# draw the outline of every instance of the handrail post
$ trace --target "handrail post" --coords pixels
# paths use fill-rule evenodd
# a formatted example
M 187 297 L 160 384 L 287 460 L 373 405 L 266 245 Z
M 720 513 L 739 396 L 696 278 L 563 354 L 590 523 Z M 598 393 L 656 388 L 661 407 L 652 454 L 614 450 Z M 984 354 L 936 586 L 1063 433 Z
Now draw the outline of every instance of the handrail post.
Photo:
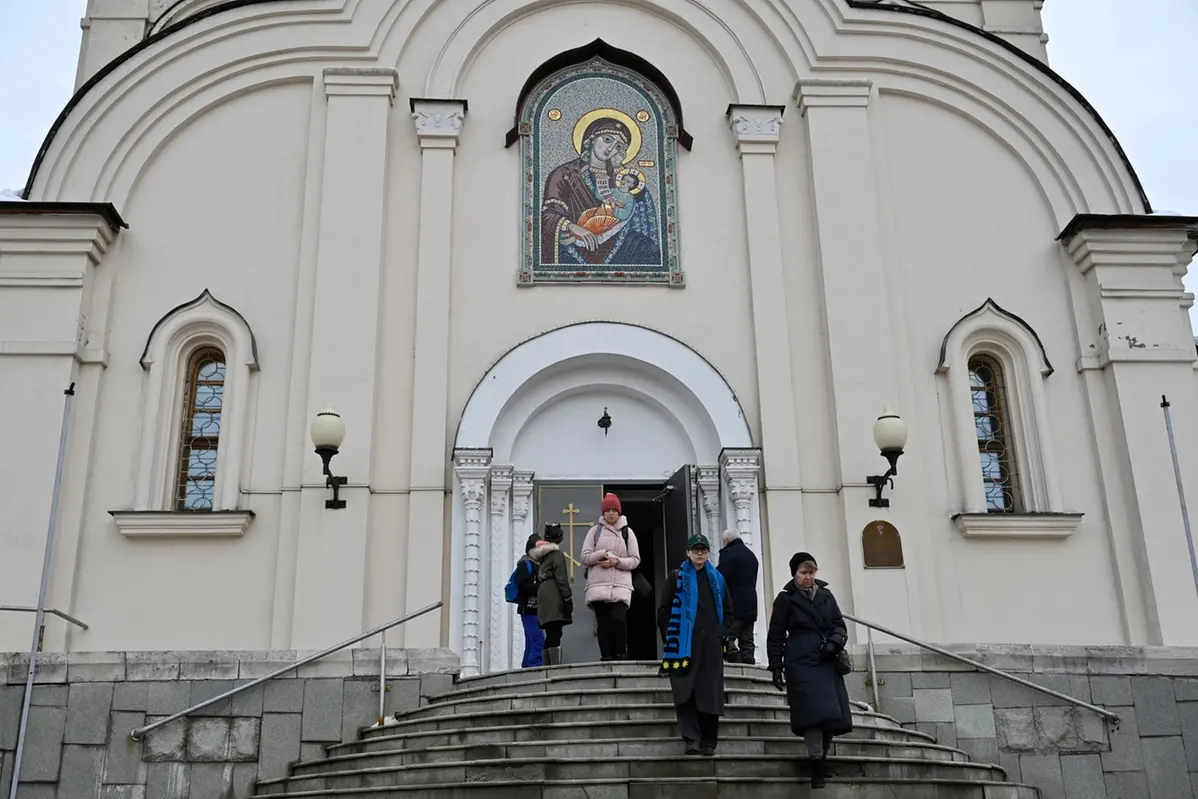
M 380 729 L 384 726 L 385 710 L 386 672 L 385 668 L 386 654 L 386 629 L 381 633 L 380 652 L 380 667 L 379 690 L 378 725 Z
M 874 706 L 876 713 L 881 711 L 877 672 L 875 660 L 875 651 L 871 628 L 867 626 L 867 649 L 871 683 L 874 702 Z

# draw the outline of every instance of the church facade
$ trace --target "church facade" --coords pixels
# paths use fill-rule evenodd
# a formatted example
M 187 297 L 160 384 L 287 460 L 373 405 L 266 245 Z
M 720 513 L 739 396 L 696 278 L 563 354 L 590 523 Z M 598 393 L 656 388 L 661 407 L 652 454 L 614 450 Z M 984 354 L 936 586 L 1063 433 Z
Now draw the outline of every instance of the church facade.
M 761 607 L 784 585 L 792 552 L 810 550 L 847 613 L 935 642 L 1198 646 L 1198 599 L 1179 491 L 1198 509 L 1198 363 L 1182 280 L 1195 249 L 1198 218 L 1154 214 L 1131 165 L 1097 112 L 1048 66 L 1034 0 L 946 2 L 667 0 L 630 4 L 366 0 L 146 0 L 97 6 L 86 26 L 77 91 L 39 152 L 21 201 L 0 203 L 0 488 L 5 503 L 0 602 L 29 606 L 37 597 L 52 498 L 57 497 L 46 604 L 89 625 L 46 624 L 47 651 L 318 649 L 440 600 L 444 607 L 400 628 L 392 645 L 453 648 L 466 675 L 518 666 L 519 625 L 501 590 L 529 535 L 551 520 L 565 525 L 573 557 L 607 490 L 619 494 L 657 585 L 689 532 L 737 529 L 761 560 Z M 892 480 L 871 431 L 879 416 L 900 416 L 908 434 Z M 309 433 L 322 411 L 341 417 L 346 435 L 326 466 Z M 28 617 L 0 613 L 0 652 L 28 647 Z M 592 634 L 583 612 L 564 646 L 588 660 Z M 652 625 L 630 619 L 641 655 L 655 658 Z M 1161 398 L 1167 396 L 1181 480 L 1176 479 Z

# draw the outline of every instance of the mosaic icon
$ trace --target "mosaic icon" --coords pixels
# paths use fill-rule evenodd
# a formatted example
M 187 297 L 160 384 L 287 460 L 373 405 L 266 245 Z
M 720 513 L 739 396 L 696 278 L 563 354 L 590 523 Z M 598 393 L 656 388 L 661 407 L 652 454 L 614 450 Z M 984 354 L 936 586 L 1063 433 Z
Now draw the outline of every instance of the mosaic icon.
M 675 154 L 677 127 L 670 106 L 656 86 L 637 73 L 597 57 L 584 64 L 571 66 L 548 77 L 526 98 L 519 123 L 524 163 L 523 262 L 517 284 L 584 282 L 660 284 L 681 287 L 685 282 L 677 259 Z

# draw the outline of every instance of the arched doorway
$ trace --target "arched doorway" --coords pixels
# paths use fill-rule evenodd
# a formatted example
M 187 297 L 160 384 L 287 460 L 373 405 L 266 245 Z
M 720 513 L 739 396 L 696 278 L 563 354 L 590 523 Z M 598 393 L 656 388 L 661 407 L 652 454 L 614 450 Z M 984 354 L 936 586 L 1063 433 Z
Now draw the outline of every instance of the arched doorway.
M 466 675 L 518 666 L 521 642 L 513 607 L 503 601 L 502 588 L 529 535 L 547 521 L 560 521 L 570 533 L 564 548 L 578 556 L 585 531 L 596 520 L 603 491 L 614 490 L 624 498 L 629 522 L 641 541 L 643 568 L 657 587 L 673 560 L 681 560 L 679 543 L 691 529 L 704 531 L 717 549 L 720 531 L 734 524 L 760 558 L 756 482 L 761 460 L 736 396 L 718 371 L 695 351 L 665 334 L 635 325 L 595 322 L 562 327 L 527 341 L 508 352 L 480 380 L 464 411 L 455 441 L 452 537 L 451 646 L 460 652 Z M 592 659 L 591 617 L 582 600 L 582 569 L 575 566 L 575 620 L 564 642 L 567 662 Z M 651 625 L 651 597 L 629 615 L 640 619 L 638 643 L 629 654 L 649 654 L 656 645 Z

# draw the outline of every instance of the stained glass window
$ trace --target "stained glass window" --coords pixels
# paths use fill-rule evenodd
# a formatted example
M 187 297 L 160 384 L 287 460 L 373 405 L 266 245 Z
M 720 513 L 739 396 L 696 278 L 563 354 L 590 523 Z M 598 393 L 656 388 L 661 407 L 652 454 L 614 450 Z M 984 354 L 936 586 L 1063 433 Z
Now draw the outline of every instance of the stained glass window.
M 181 511 L 213 511 L 216 475 L 217 457 L 222 419 L 223 393 L 226 376 L 225 355 L 217 348 L 204 348 L 193 355 L 188 363 L 187 378 L 183 393 L 183 406 L 178 468 L 178 477 L 175 495 L 175 509 Z
M 975 429 L 987 508 L 990 513 L 1016 513 L 1022 511 L 1018 489 L 1017 461 L 1012 446 L 1012 431 L 1003 368 L 997 360 L 986 354 L 971 357 L 968 364 Z

